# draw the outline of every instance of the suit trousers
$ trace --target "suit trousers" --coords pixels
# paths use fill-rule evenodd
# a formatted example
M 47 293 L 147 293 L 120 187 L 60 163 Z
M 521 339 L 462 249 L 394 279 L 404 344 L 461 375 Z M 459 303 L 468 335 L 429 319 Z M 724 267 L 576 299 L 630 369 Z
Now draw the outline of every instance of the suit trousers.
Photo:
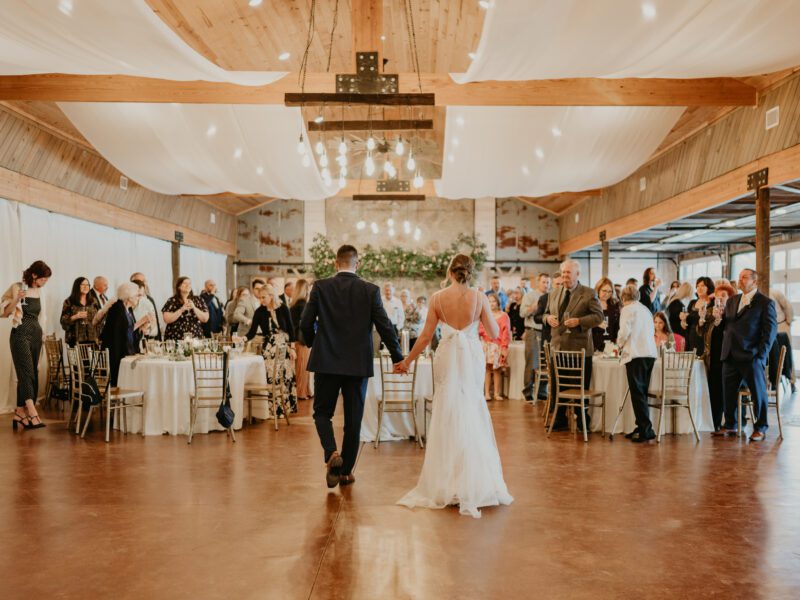
M 631 401 L 636 420 L 636 426 L 641 435 L 645 435 L 652 430 L 652 423 L 649 417 L 649 410 L 647 396 L 652 372 L 655 361 L 655 358 L 649 357 L 641 357 L 633 359 L 625 365 L 628 385 L 630 392 Z
M 753 410 L 755 418 L 754 431 L 764 432 L 768 429 L 767 416 L 767 398 L 766 379 L 764 365 L 761 361 L 757 360 L 746 362 L 739 362 L 728 359 L 723 362 L 722 373 L 722 380 L 725 403 L 725 429 L 736 429 L 738 421 L 737 406 L 738 394 L 742 384 L 746 384 L 750 391 L 753 404 Z
M 538 368 L 539 356 L 538 336 L 535 329 L 526 327 L 524 336 L 525 352 L 525 364 L 524 379 L 523 396 L 527 399 L 531 398 L 534 378 L 533 371 Z
M 314 421 L 324 452 L 324 459 L 326 463 L 337 448 L 332 422 L 340 391 L 343 398 L 344 414 L 344 433 L 341 456 L 343 460 L 342 475 L 350 474 L 356 462 L 360 441 L 360 430 L 368 381 L 367 377 L 314 373 L 315 390 L 314 405 Z

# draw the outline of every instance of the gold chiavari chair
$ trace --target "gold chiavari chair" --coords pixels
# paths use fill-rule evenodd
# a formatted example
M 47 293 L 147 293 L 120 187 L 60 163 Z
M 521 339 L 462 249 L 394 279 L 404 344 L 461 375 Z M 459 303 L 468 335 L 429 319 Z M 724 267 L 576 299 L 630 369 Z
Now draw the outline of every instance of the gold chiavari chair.
M 248 342 L 246 346 L 245 351 L 256 355 L 263 355 L 264 344 L 263 337 L 260 341 L 255 338 Z
M 782 382 L 781 384 L 782 373 L 787 351 L 786 347 L 782 346 L 780 352 L 776 373 L 774 381 L 770 381 L 768 364 L 765 368 L 767 384 L 767 408 L 775 406 L 779 433 L 779 439 L 783 440 L 781 414 L 780 405 L 782 393 Z M 751 422 L 755 423 L 755 418 L 751 393 L 749 389 L 746 387 L 739 391 L 737 406 L 737 434 L 741 437 L 744 433 L 742 425 L 742 419 L 743 407 L 748 407 L 751 418 Z
M 538 401 L 538 394 L 543 382 L 548 384 L 549 380 L 549 369 L 546 353 L 550 342 L 545 342 L 540 346 L 539 353 L 539 367 L 534 370 L 534 378 L 533 389 L 530 404 L 535 405 Z M 527 332 L 532 334 L 532 331 Z
M 547 426 L 549 414 L 553 401 L 553 396 L 555 388 L 551 380 L 552 366 L 551 362 L 552 358 L 550 342 L 548 341 L 544 341 L 542 347 L 542 353 L 545 361 L 539 365 L 544 364 L 547 380 L 549 384 L 547 398 L 543 406 L 542 415 L 544 418 L 544 426 L 547 430 Z
M 194 391 L 190 396 L 190 425 L 187 444 L 191 444 L 198 411 L 202 409 L 211 409 L 216 410 L 226 398 L 228 386 L 228 358 L 225 353 L 195 352 L 192 356 L 192 362 L 194 382 Z M 235 434 L 232 426 L 225 431 L 235 443 Z
M 59 405 L 59 409 L 63 411 L 63 402 L 69 402 L 69 375 L 63 359 L 64 353 L 64 347 L 63 340 L 58 339 L 54 336 L 48 336 L 45 340 L 44 344 L 48 365 L 48 377 L 45 396 L 45 402 L 50 402 L 54 397 Z
M 382 353 L 380 357 L 382 394 L 378 402 L 378 424 L 375 443 L 375 449 L 379 446 L 384 413 L 410 413 L 413 421 L 415 439 L 423 449 L 424 444 L 418 430 L 416 417 L 417 401 L 415 393 L 417 365 L 418 359 L 415 360 L 407 374 L 394 374 L 394 367 L 390 355 Z
M 584 442 L 588 442 L 588 430 L 586 422 L 586 409 L 590 407 L 600 407 L 602 411 L 602 435 L 605 436 L 605 413 L 606 399 L 605 392 L 587 389 L 584 374 L 585 350 L 578 351 L 557 351 L 553 353 L 555 380 L 555 388 L 552 392 L 555 402 L 554 408 L 547 435 L 551 434 L 559 407 L 578 408 L 580 412 Z
M 84 400 L 90 401 L 90 397 L 83 393 L 83 383 L 84 367 L 83 362 L 76 347 L 67 347 L 67 358 L 70 381 L 70 404 L 66 427 L 69 431 L 74 417 L 75 423 L 75 433 L 79 435 L 81 422 L 83 404 Z
M 649 402 L 648 405 L 659 410 L 659 419 L 657 429 L 657 442 L 660 442 L 663 430 L 664 421 L 663 417 L 666 410 L 672 410 L 673 418 L 673 433 L 676 433 L 675 409 L 684 409 L 688 411 L 695 438 L 699 442 L 699 435 L 693 417 L 690 400 L 690 393 L 693 369 L 696 355 L 693 351 L 683 352 L 666 351 L 662 346 L 660 357 L 661 363 L 659 371 L 660 383 L 660 389 L 656 392 L 648 392 L 647 397 L 655 402 Z
M 425 441 L 427 442 L 428 427 L 429 415 L 432 415 L 432 410 L 435 393 L 435 374 L 434 367 L 435 357 L 434 353 L 431 353 L 431 378 L 432 382 L 431 395 L 424 397 L 424 433 Z
M 267 374 L 271 374 L 266 385 L 245 385 L 244 398 L 247 408 L 246 422 L 253 423 L 252 408 L 253 402 L 267 402 L 269 418 L 273 418 L 275 430 L 279 428 L 279 418 L 283 415 L 287 425 L 290 425 L 288 399 L 288 389 L 285 374 L 284 364 L 288 353 L 288 345 L 280 344 L 275 347 L 275 354 Z M 281 408 L 282 415 L 278 415 L 278 408 Z M 265 369 L 268 363 L 265 359 Z

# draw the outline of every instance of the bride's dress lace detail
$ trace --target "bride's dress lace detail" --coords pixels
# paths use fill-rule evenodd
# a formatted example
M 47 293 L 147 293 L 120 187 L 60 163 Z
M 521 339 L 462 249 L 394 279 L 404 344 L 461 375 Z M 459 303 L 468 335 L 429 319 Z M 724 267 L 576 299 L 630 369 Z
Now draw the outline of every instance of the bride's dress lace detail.
M 478 334 L 478 318 L 462 329 L 455 329 L 442 319 L 442 336 L 434 360 L 435 389 L 424 464 L 416 487 L 397 502 L 408 507 L 442 508 L 449 505 L 459 505 L 459 513 L 480 518 L 480 507 L 510 504 L 513 500 L 505 484 L 490 415 L 483 394 L 485 358 Z

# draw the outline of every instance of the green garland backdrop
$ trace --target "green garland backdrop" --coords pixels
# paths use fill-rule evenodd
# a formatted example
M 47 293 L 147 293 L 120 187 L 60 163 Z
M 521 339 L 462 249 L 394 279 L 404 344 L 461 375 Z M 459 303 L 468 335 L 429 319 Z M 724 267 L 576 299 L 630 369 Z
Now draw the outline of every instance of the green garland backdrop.
M 450 260 L 455 253 L 462 253 L 471 255 L 476 265 L 476 270 L 481 270 L 487 258 L 486 246 L 474 235 L 460 234 L 446 251 L 433 254 L 394 246 L 380 249 L 368 246 L 361 251 L 358 274 L 365 279 L 408 278 L 431 280 L 444 278 Z M 309 251 L 313 261 L 312 268 L 315 278 L 319 279 L 331 276 L 335 273 L 334 263 L 335 259 L 335 252 L 326 236 L 317 233 Z

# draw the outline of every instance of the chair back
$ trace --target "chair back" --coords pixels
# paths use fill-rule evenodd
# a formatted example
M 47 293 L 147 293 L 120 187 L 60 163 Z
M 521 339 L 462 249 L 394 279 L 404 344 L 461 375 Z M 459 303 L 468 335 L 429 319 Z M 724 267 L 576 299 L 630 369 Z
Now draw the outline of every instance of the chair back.
M 248 352 L 257 355 L 263 355 L 264 346 L 263 337 L 261 341 L 255 338 L 248 342 L 246 346 L 246 352 Z
M 63 351 L 63 341 L 54 337 L 47 336 L 44 343 L 48 366 L 48 378 L 52 385 L 59 385 L 64 374 Z
M 194 393 L 197 400 L 221 402 L 225 399 L 228 379 L 228 373 L 226 355 L 222 353 L 196 352 L 192 354 L 192 361 L 194 384 Z
M 587 388 L 584 378 L 585 350 L 577 351 L 557 351 L 552 354 L 552 358 L 554 362 L 556 382 L 556 390 L 561 390 L 571 388 L 576 388 L 583 391 Z M 550 354 L 549 347 L 546 353 Z
M 97 348 L 96 344 L 90 343 L 78 343 L 76 347 L 79 357 L 83 363 L 84 368 L 86 373 L 91 367 L 93 357 L 93 353 Z
M 68 368 L 70 377 L 70 400 L 81 401 L 81 394 L 83 378 L 83 362 L 80 357 L 78 349 L 74 347 L 67 347 Z
M 542 364 L 549 375 L 551 369 L 552 353 L 551 346 L 549 341 L 545 341 L 542 345 L 540 356 L 544 358 L 540 358 L 540 369 Z
M 413 401 L 416 383 L 416 378 L 418 358 L 412 363 L 408 373 L 404 374 L 394 373 L 394 366 L 391 357 L 388 353 L 381 353 L 380 357 L 382 396 L 382 400 L 404 401 L 409 403 Z
M 693 351 L 677 352 L 670 351 L 662 346 L 661 353 L 661 368 L 660 372 L 661 378 L 661 393 L 668 393 L 672 395 L 676 394 L 688 398 L 696 355 Z
M 781 383 L 782 374 L 784 363 L 786 358 L 787 350 L 787 346 L 781 346 L 777 367 L 775 371 L 775 379 L 770 382 L 769 375 L 769 369 L 767 369 L 767 381 L 769 389 L 779 394 L 782 388 Z
M 108 348 L 103 350 L 97 350 L 93 353 L 92 366 L 92 373 L 99 389 L 104 395 L 108 388 L 110 381 L 110 360 Z

